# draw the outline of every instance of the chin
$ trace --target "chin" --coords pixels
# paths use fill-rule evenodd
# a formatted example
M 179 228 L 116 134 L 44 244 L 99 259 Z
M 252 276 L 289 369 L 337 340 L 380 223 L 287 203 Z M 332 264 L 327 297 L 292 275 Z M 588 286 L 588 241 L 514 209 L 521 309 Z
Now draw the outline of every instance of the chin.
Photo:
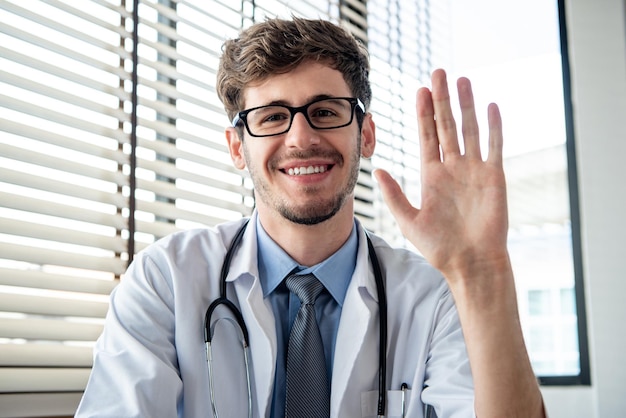
M 309 207 L 302 210 L 298 210 L 294 208 L 285 207 L 279 208 L 279 213 L 286 219 L 296 224 L 303 225 L 316 225 L 324 222 L 335 216 L 343 206 L 343 201 L 339 202 L 332 202 L 325 207 L 327 208 L 320 208 L 319 205 L 312 210 Z

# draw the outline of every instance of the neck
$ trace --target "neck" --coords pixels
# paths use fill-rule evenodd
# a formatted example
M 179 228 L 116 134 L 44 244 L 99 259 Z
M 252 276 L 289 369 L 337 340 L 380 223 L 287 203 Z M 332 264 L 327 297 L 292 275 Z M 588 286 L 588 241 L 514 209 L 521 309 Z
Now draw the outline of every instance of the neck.
M 294 223 L 273 212 L 265 211 L 262 207 L 258 207 L 259 219 L 264 229 L 273 240 L 298 263 L 305 266 L 312 266 L 319 263 L 334 254 L 348 239 L 353 226 L 353 206 L 350 202 L 331 218 L 316 225 L 303 225 Z

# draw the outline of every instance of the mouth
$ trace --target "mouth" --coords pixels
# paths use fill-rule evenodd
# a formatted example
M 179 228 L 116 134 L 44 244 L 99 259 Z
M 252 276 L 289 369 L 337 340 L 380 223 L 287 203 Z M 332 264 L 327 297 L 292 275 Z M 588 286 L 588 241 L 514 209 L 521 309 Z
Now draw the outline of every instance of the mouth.
M 321 165 L 316 165 L 300 166 L 285 168 L 281 169 L 280 171 L 290 176 L 301 176 L 317 174 L 323 173 L 331 170 L 334 164 L 325 164 Z

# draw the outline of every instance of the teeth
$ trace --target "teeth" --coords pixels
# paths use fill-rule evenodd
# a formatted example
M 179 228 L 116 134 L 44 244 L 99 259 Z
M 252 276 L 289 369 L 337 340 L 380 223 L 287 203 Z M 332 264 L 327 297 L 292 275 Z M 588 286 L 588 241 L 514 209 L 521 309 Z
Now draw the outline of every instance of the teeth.
M 307 167 L 303 166 L 301 167 L 289 168 L 288 170 L 288 174 L 291 175 L 302 175 L 320 173 L 324 173 L 326 170 L 326 166 L 309 166 Z

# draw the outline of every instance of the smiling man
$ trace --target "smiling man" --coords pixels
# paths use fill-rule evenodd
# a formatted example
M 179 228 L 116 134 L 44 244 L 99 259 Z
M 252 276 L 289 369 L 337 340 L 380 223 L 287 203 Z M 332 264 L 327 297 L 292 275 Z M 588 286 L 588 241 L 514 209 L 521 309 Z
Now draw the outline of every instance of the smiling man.
M 226 129 L 226 136 L 235 166 L 241 169 L 248 168 L 253 181 L 260 223 L 271 238 L 288 250 L 289 254 L 300 264 L 311 266 L 325 259 L 343 245 L 353 227 L 353 194 L 359 171 L 360 156 L 370 157 L 374 151 L 375 139 L 371 114 L 366 114 L 361 99 L 354 98 L 341 72 L 323 62 L 313 61 L 297 67 L 286 73 L 273 76 L 265 80 L 254 82 L 243 90 L 243 104 L 253 110 L 241 112 L 247 117 L 235 119 L 235 127 Z M 299 107 L 297 114 L 293 106 Z
M 465 153 L 461 153 L 444 71 L 433 72 L 432 89 L 422 88 L 416 94 L 422 168 L 422 208 L 414 208 L 388 173 L 376 170 L 383 195 L 405 236 L 426 256 L 393 248 L 363 228 L 354 216 L 353 198 L 361 157 L 372 157 L 376 143 L 375 125 L 369 109 L 371 98 L 367 52 L 349 33 L 328 21 L 272 19 L 249 28 L 225 44 L 218 74 L 218 93 L 233 124 L 225 132 L 234 166 L 248 170 L 255 188 L 256 210 L 250 219 L 171 235 L 140 253 L 113 294 L 105 329 L 95 348 L 94 368 L 77 416 L 177 416 L 366 417 L 370 416 L 447 417 L 544 417 L 542 399 L 527 356 L 518 317 L 513 276 L 506 247 L 507 221 L 506 194 L 502 163 L 502 129 L 497 105 L 489 108 L 489 156 L 481 156 L 471 85 L 467 79 L 458 80 Z

